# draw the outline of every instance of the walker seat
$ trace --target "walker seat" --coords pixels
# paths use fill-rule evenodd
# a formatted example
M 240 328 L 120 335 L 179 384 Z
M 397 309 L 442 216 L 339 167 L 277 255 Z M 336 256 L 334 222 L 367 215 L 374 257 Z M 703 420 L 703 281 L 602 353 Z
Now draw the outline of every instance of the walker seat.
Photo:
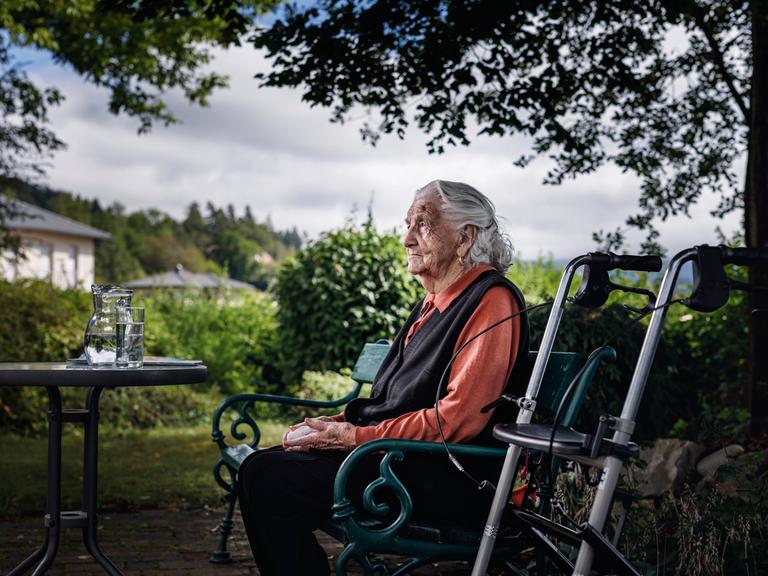
M 559 456 L 593 458 L 611 455 L 626 459 L 639 456 L 639 448 L 637 444 L 631 442 L 626 446 L 618 444 L 608 439 L 576 431 L 569 427 L 559 426 L 555 429 L 554 440 L 550 443 L 552 436 L 552 426 L 547 424 L 527 424 L 505 423 L 494 426 L 493 435 L 497 440 L 546 453 L 550 453 L 550 444 L 552 453 Z

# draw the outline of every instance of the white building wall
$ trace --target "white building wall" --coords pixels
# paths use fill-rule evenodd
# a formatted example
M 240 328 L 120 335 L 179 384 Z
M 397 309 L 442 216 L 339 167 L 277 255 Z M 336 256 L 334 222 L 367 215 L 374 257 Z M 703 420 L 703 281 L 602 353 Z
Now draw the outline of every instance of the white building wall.
M 14 232 L 20 237 L 26 258 L 14 262 L 10 253 L 4 252 L 1 264 L 3 278 L 12 281 L 23 278 L 49 278 L 54 286 L 61 288 L 76 288 L 88 290 L 94 281 L 95 260 L 94 255 L 94 243 L 92 239 L 45 232 L 27 231 Z
M 7 281 L 12 282 L 16 280 L 16 265 L 13 252 L 11 250 L 5 249 L 0 256 L 0 277 Z
M 78 287 L 89 292 L 92 284 L 95 282 L 95 241 L 91 239 L 81 239 L 81 243 L 79 246 L 77 256 Z

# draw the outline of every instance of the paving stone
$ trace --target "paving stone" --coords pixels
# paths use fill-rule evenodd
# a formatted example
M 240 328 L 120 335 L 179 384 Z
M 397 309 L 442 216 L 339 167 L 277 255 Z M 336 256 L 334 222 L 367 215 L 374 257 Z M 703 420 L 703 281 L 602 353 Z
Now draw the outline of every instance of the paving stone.
M 218 541 L 217 525 L 225 510 L 199 509 L 195 510 L 146 510 L 120 513 L 110 512 L 99 516 L 98 537 L 102 549 L 127 576 L 257 576 L 258 571 L 252 558 L 239 513 L 235 518 L 235 527 L 228 546 L 234 562 L 222 565 L 211 565 L 208 560 Z M 40 516 L 24 516 L 0 519 L 0 575 L 8 572 L 42 543 L 44 533 Z M 51 576 L 100 576 L 104 574 L 101 568 L 87 553 L 83 544 L 80 530 L 64 530 L 55 563 L 47 574 Z M 415 574 L 427 576 L 471 574 L 471 566 L 463 561 L 420 568 Z M 328 553 L 330 566 L 342 549 L 341 545 L 324 534 L 317 532 L 318 539 Z M 358 566 L 352 564 L 349 575 L 356 576 L 361 573 Z

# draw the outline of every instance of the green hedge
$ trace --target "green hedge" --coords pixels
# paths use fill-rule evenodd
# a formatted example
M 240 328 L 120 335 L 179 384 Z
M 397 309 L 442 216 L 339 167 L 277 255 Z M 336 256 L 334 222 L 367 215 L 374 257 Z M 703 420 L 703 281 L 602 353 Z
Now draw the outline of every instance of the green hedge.
M 147 295 L 141 294 L 134 297 L 134 302 L 145 307 L 146 354 L 200 359 L 208 366 L 209 378 L 201 389 L 215 388 L 227 395 L 246 391 L 273 392 L 278 391 L 281 379 L 276 367 L 279 348 L 275 300 L 270 296 L 260 292 L 235 291 L 221 294 L 208 294 L 197 291 L 159 291 Z
M 150 427 L 165 425 L 193 424 L 208 420 L 221 395 L 251 390 L 276 391 L 280 378 L 274 366 L 278 350 L 274 299 L 261 293 L 240 293 L 213 295 L 196 292 L 174 293 L 169 291 L 134 296 L 133 304 L 146 307 L 145 354 L 203 359 L 209 370 L 209 377 L 206 383 L 195 386 L 140 389 L 128 388 L 104 391 L 100 406 L 104 425 L 119 428 Z M 0 333 L 1 361 L 60 361 L 81 355 L 84 329 L 92 312 L 91 296 L 86 292 L 59 290 L 42 281 L 24 281 L 16 283 L 0 282 L 0 299 L 4 328 Z M 0 428 L 21 433 L 34 433 L 45 430 L 44 414 L 47 399 L 44 391 L 30 388 L 4 388 L 0 393 Z M 62 390 L 66 406 L 81 406 L 83 394 L 81 390 Z
M 82 352 L 84 331 L 92 309 L 90 294 L 78 291 L 53 289 L 48 282 L 23 280 L 16 283 L 0 281 L 0 308 L 3 326 L 0 332 L 0 359 L 5 362 L 22 361 L 46 361 L 61 360 L 77 356 Z M 47 398 L 44 390 L 29 388 L 1 388 L 0 393 L 0 428 L 22 432 L 30 432 L 44 429 Z
M 66 358 L 79 355 L 82 351 L 84 331 L 92 310 L 91 298 L 88 293 L 72 290 L 56 290 L 48 282 L 29 280 L 22 280 L 16 283 L 0 282 L 0 309 L 2 313 L 3 328 L 0 332 L 0 354 L 3 361 L 41 361 Z
M 278 274 L 276 292 L 280 305 L 278 313 L 283 351 L 283 372 L 289 382 L 298 382 L 304 370 L 337 370 L 351 367 L 365 342 L 382 338 L 393 339 L 419 297 L 419 285 L 407 272 L 405 252 L 398 237 L 392 234 L 380 234 L 370 222 L 358 227 L 351 224 L 340 230 L 325 233 L 316 241 L 300 251 L 283 264 Z
M 665 326 L 665 338 L 677 356 L 672 363 L 675 370 L 675 385 L 685 390 L 685 399 L 670 416 L 673 435 L 698 440 L 724 438 L 743 442 L 747 440 L 750 414 L 744 407 L 744 386 L 747 380 L 748 326 L 748 302 L 743 292 L 732 291 L 728 304 L 713 313 L 706 314 L 693 311 L 681 306 L 670 309 Z M 727 272 L 729 276 L 746 281 L 745 269 L 735 268 Z

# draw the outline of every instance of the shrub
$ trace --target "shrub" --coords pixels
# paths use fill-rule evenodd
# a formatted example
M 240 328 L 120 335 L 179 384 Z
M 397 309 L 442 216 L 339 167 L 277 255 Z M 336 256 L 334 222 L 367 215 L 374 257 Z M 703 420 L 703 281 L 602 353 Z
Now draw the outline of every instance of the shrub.
M 351 371 L 345 369 L 340 372 L 326 371 L 322 372 L 318 371 L 305 371 L 302 378 L 300 386 L 293 390 L 292 394 L 297 397 L 305 399 L 322 400 L 332 400 L 340 398 L 348 394 L 355 384 L 350 377 Z
M 288 392 L 293 396 L 306 399 L 319 400 L 335 400 L 346 396 L 352 389 L 355 384 L 350 377 L 352 371 L 344 368 L 341 372 L 325 371 L 314 371 L 308 370 L 303 373 L 300 384 L 292 387 Z M 307 417 L 313 417 L 321 415 L 334 415 L 344 410 L 344 406 L 334 408 L 322 409 L 293 406 L 280 406 L 279 416 L 297 422 Z M 365 385 L 360 393 L 360 397 L 367 397 L 370 392 L 370 385 Z
M 680 382 L 687 385 L 690 396 L 685 409 L 679 413 L 673 431 L 675 435 L 698 440 L 731 439 L 746 442 L 750 415 L 742 403 L 744 383 L 747 379 L 747 366 L 746 359 L 748 338 L 747 299 L 743 292 L 732 291 L 729 301 L 724 307 L 712 313 L 706 314 L 679 307 L 670 310 L 665 327 L 666 336 L 686 356 L 681 356 L 677 363 Z M 730 276 L 746 281 L 745 269 L 734 269 L 728 272 Z
M 200 359 L 208 366 L 209 376 L 207 382 L 199 386 L 204 389 L 214 387 L 227 394 L 232 394 L 247 391 L 276 392 L 280 378 L 275 365 L 278 348 L 278 340 L 275 302 L 270 296 L 257 292 L 229 293 L 222 297 L 199 292 L 183 292 L 160 291 L 134 298 L 146 307 L 146 351 L 153 355 Z
M 508 278 L 518 286 L 525 296 L 528 305 L 539 303 L 553 298 L 558 288 L 562 273 L 562 267 L 557 266 L 551 258 L 545 260 L 540 258 L 533 262 L 516 261 L 507 274 Z M 540 314 L 546 314 L 543 310 Z
M 0 309 L 3 315 L 3 329 L 0 333 L 2 361 L 47 361 L 64 359 L 81 353 L 85 328 L 92 311 L 91 297 L 88 293 L 72 290 L 60 290 L 53 288 L 49 282 L 37 280 L 21 280 L 15 283 L 0 281 Z
M 298 382 L 304 369 L 331 370 L 351 367 L 364 342 L 381 338 L 393 338 L 407 317 L 419 294 L 417 281 L 408 275 L 404 251 L 397 237 L 390 234 L 380 234 L 369 221 L 360 227 L 349 225 L 339 230 L 323 234 L 318 240 L 300 251 L 283 264 L 278 274 L 276 292 L 280 304 L 278 315 L 284 355 L 283 359 L 284 373 L 290 382 Z
M 30 362 L 45 361 L 60 361 L 78 355 L 82 352 L 84 330 L 92 310 L 91 299 L 87 293 L 70 290 L 56 290 L 49 282 L 36 280 L 21 280 L 15 283 L 0 281 L 0 310 L 2 314 L 3 328 L 0 332 L 0 359 L 5 362 L 24 361 Z M 45 429 L 46 423 L 44 417 L 48 398 L 44 390 L 31 388 L 6 388 L 0 389 L 0 427 L 28 433 Z
M 203 359 L 209 369 L 208 381 L 195 387 L 128 388 L 104 391 L 100 404 L 104 426 L 124 429 L 199 423 L 209 418 L 216 402 L 213 395 L 220 390 L 229 393 L 254 390 L 273 392 L 279 379 L 274 363 L 278 347 L 274 299 L 262 294 L 226 295 L 227 299 L 199 293 L 158 292 L 150 295 L 136 294 L 133 304 L 147 307 L 146 341 L 145 348 L 147 354 Z M 61 361 L 81 354 L 84 330 L 92 311 L 91 295 L 85 292 L 58 290 L 45 281 L 21 281 L 14 284 L 0 281 L 0 309 L 3 315 L 4 328 L 0 333 L 3 361 Z M 25 434 L 44 431 L 47 400 L 45 390 L 30 388 L 3 388 L 0 392 L 0 428 Z M 83 406 L 83 390 L 61 390 L 65 407 Z
M 202 423 L 208 423 L 220 399 L 218 394 L 208 393 L 190 390 L 188 386 L 162 386 L 160 387 L 123 387 L 108 389 L 102 393 L 99 405 L 103 427 L 111 430 L 146 429 L 161 427 L 184 427 Z

